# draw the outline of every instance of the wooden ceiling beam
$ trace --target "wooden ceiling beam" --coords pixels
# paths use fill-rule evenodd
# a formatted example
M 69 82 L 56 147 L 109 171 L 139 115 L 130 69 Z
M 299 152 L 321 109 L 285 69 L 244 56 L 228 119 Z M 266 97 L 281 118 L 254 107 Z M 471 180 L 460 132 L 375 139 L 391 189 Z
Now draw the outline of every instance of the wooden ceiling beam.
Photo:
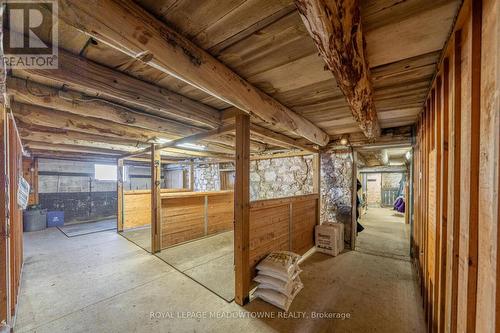
M 13 95 L 15 99 L 24 103 L 32 104 L 67 112 L 77 115 L 96 118 L 111 121 L 119 124 L 143 128 L 160 132 L 164 132 L 180 137 L 197 133 L 204 131 L 205 129 L 152 115 L 146 114 L 97 97 L 88 96 L 76 91 L 65 91 L 27 80 L 13 77 L 8 77 L 7 82 L 7 91 L 9 95 Z
M 123 150 L 119 151 L 112 149 L 99 148 L 82 146 L 76 145 L 54 144 L 45 142 L 40 142 L 27 140 L 23 139 L 23 146 L 30 150 L 35 150 L 40 151 L 44 150 L 64 152 L 75 152 L 87 154 L 95 154 L 106 155 L 115 158 L 119 157 L 124 152 Z
M 160 139 L 170 140 L 176 138 L 160 132 L 153 131 L 135 127 L 122 125 L 113 122 L 90 117 L 85 117 L 69 113 L 34 105 L 13 102 L 11 106 L 12 111 L 15 117 L 24 123 L 32 125 L 63 129 L 87 133 L 99 136 L 111 137 L 134 140 L 146 143 L 156 142 Z
M 120 152 L 135 152 L 139 149 L 150 147 L 150 144 L 124 139 L 99 136 L 73 131 L 61 130 L 49 128 L 41 126 L 35 126 L 26 124 L 22 121 L 16 120 L 20 131 L 21 138 L 24 140 L 40 142 L 46 142 L 52 144 L 56 144 L 92 147 L 113 150 Z M 235 151 L 229 147 L 229 149 L 219 145 L 210 144 L 206 144 L 206 150 L 201 153 L 195 149 L 185 148 L 174 148 L 166 149 L 166 151 L 173 154 L 178 153 L 188 157 L 199 157 L 211 156 L 214 154 L 232 155 Z
M 23 138 L 23 144 L 28 150 L 45 151 L 43 150 L 63 152 L 71 152 L 87 154 L 95 154 L 106 155 L 115 158 L 121 158 L 122 155 L 127 152 L 126 147 L 122 146 L 118 150 L 115 148 L 111 149 L 107 148 L 98 148 L 89 144 L 82 145 L 77 142 L 73 142 L 72 144 L 54 144 L 41 141 L 33 141 Z M 222 154 L 205 151 L 193 151 L 177 148 L 170 148 L 162 151 L 162 156 L 186 158 L 219 158 L 230 159 L 234 156 L 227 154 Z M 147 156 L 145 154 L 132 156 L 135 157 Z
M 81 57 L 73 55 L 63 50 L 59 50 L 58 69 L 42 69 L 38 68 L 28 69 L 19 69 L 14 71 L 14 76 L 26 77 L 35 81 L 55 83 L 73 90 L 79 91 L 93 97 L 102 97 L 121 102 L 139 109 L 143 109 L 152 114 L 173 119 L 177 121 L 191 124 L 209 129 L 215 128 L 221 125 L 219 111 L 211 107 L 160 87 L 135 78 L 118 71 L 101 65 Z
M 350 107 L 353 116 L 368 139 L 376 139 L 380 134 L 380 126 L 378 122 L 373 95 L 373 89 L 370 77 L 370 73 L 364 45 L 364 39 L 362 31 L 359 4 L 359 0 L 295 0 L 295 4 L 306 27 L 328 67 L 333 74 Z
M 264 121 L 285 131 L 289 131 L 319 145 L 326 145 L 328 141 L 328 135 L 310 121 L 289 109 L 242 78 L 207 52 L 179 34 L 154 17 L 131 0 L 115 1 L 94 1 L 60 0 L 59 5 L 60 18 L 68 24 L 116 49 L 142 61 L 166 73 L 182 80 L 252 115 L 259 117 Z M 61 58 L 60 63 L 65 61 Z
M 195 143 L 201 140 L 207 139 L 221 135 L 229 132 L 234 131 L 235 127 L 232 123 L 231 125 L 225 125 L 219 128 L 205 132 L 197 134 L 178 139 L 168 142 L 156 145 L 155 148 L 157 150 L 161 150 L 177 146 L 188 143 Z M 152 147 L 148 147 L 140 150 L 133 153 L 124 154 L 121 158 L 127 158 L 140 155 L 151 152 Z
M 106 123 L 111 122 L 131 128 L 133 132 L 137 132 L 136 128 L 142 128 L 146 130 L 140 132 L 148 133 L 152 137 L 158 137 L 170 139 L 176 139 L 206 131 L 206 129 L 198 128 L 152 115 L 145 114 L 117 104 L 95 97 L 86 96 L 78 92 L 71 91 L 65 91 L 27 80 L 13 77 L 7 78 L 8 94 L 14 96 L 15 100 L 29 106 L 24 108 L 34 108 L 38 110 L 37 106 L 73 114 L 79 116 L 88 117 L 88 119 L 78 118 L 95 124 L 95 119 L 103 119 Z M 234 144 L 231 139 L 215 138 L 213 142 L 206 140 L 201 142 L 214 152 L 230 153 L 228 149 L 232 152 Z M 265 145 L 254 143 L 251 148 L 255 153 L 266 150 Z M 129 140 L 132 147 L 138 147 L 138 141 Z M 30 119 L 35 123 L 40 120 Z
M 297 140 L 281 134 L 272 131 L 266 128 L 259 126 L 255 124 L 251 124 L 250 127 L 251 132 L 255 134 L 260 135 L 266 138 L 270 143 L 281 147 L 288 148 L 292 148 L 299 149 L 315 153 L 317 153 L 318 149 L 309 145 L 307 145 Z

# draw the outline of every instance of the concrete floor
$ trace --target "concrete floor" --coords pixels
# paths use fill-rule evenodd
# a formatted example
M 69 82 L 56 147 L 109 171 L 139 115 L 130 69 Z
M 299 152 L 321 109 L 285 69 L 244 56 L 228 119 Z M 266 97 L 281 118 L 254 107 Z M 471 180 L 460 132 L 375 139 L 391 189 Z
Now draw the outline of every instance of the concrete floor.
M 112 231 L 70 238 L 53 229 L 25 234 L 25 260 L 16 328 L 16 332 L 34 331 L 41 332 L 274 332 L 424 332 L 425 328 L 421 303 L 410 262 L 354 251 L 333 258 L 316 252 L 301 265 L 304 272 L 300 275 L 305 286 L 291 306 L 289 313 L 301 318 L 281 318 L 283 313 L 276 308 L 258 299 L 243 307 L 231 302 L 227 302 L 155 256 L 151 255 Z M 350 319 L 312 319 L 313 312 L 341 312 L 350 314 Z M 214 318 L 214 314 L 227 317 L 226 319 Z M 305 312 L 305 320 L 299 312 Z M 254 318 L 264 315 L 269 318 Z
M 359 221 L 365 228 L 358 236 L 356 242 L 356 250 L 361 252 L 398 259 L 406 260 L 410 260 L 410 226 L 405 223 L 403 214 L 398 213 L 391 208 L 369 207 L 365 215 Z
M 130 241 L 142 248 L 148 252 L 151 252 L 151 226 L 143 227 L 125 230 L 119 233 Z
M 230 231 L 207 237 L 165 249 L 155 255 L 167 263 L 196 281 L 226 300 L 231 302 L 234 298 L 234 237 L 234 233 Z M 121 235 L 150 253 L 151 231 L 149 226 L 145 228 L 130 229 L 121 232 Z
M 234 231 L 229 231 L 173 247 L 163 250 L 155 255 L 226 300 L 231 302 L 234 298 Z

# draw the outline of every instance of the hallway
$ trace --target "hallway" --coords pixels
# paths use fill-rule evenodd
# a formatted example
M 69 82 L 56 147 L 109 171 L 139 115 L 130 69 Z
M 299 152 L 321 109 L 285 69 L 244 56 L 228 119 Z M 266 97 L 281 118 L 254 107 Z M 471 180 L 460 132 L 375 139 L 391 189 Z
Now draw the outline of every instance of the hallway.
M 234 302 L 227 302 L 155 256 L 149 254 L 114 232 L 110 231 L 68 238 L 55 228 L 39 232 L 26 233 L 24 238 L 26 247 L 24 268 L 16 327 L 16 332 L 34 331 L 39 332 L 103 332 L 158 332 L 229 331 L 252 332 L 357 332 L 425 332 L 424 320 L 419 293 L 410 262 L 353 251 L 332 257 L 317 253 L 313 254 L 301 264 L 304 287 L 290 308 L 290 314 L 304 313 L 305 318 L 283 319 L 275 307 L 257 299 L 242 308 Z M 313 312 L 349 314 L 349 319 L 312 319 Z M 185 317 L 197 311 L 209 317 L 200 319 Z M 239 317 L 224 319 L 210 318 L 213 313 Z M 268 314 L 271 318 L 259 319 L 250 317 L 262 313 Z M 151 312 L 167 313 L 166 317 L 151 317 Z
M 405 260 L 410 260 L 410 226 L 405 223 L 403 215 L 395 211 L 391 208 L 369 207 L 366 213 L 359 221 L 365 229 L 358 235 L 356 242 L 356 250 L 360 252 L 391 258 Z

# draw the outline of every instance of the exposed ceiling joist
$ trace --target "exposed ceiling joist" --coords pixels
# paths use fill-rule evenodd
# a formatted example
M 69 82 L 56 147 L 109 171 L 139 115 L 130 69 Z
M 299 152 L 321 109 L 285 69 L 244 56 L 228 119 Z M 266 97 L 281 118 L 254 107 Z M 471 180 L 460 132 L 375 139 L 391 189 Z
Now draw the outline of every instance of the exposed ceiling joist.
M 224 125 L 222 127 L 202 133 L 196 134 L 168 142 L 156 145 L 155 148 L 157 150 L 161 150 L 172 147 L 188 143 L 195 143 L 201 140 L 207 139 L 228 133 L 229 132 L 234 131 L 235 125 Z M 152 147 L 148 147 L 135 152 L 123 155 L 122 158 L 126 158 L 141 155 L 152 151 Z
M 59 67 L 55 69 L 22 69 L 13 71 L 15 75 L 29 78 L 38 81 L 54 83 L 86 94 L 94 97 L 98 96 L 120 102 L 146 111 L 161 117 L 165 117 L 209 129 L 220 126 L 220 114 L 218 110 L 168 90 L 132 77 L 118 71 L 98 64 L 81 57 L 70 54 L 59 49 Z
M 266 128 L 259 126 L 255 124 L 251 124 L 250 127 L 251 132 L 255 134 L 260 135 L 266 138 L 266 140 L 275 145 L 280 146 L 284 146 L 284 148 L 288 148 L 299 149 L 315 153 L 319 150 L 309 145 L 304 144 L 297 140 L 278 133 L 276 133 Z
M 97 97 L 91 97 L 75 91 L 66 91 L 23 79 L 11 77 L 7 78 L 7 90 L 8 94 L 12 95 L 19 101 L 67 112 L 78 115 L 106 120 L 125 125 L 143 128 L 160 132 L 170 133 L 176 136 L 184 136 L 198 133 L 205 130 L 201 128 L 192 126 L 175 121 L 136 111 Z
M 135 140 L 141 142 L 156 142 L 161 138 L 168 140 L 172 139 L 172 136 L 163 133 L 130 126 L 122 125 L 113 122 L 90 117 L 85 117 L 39 106 L 14 102 L 10 105 L 15 117 L 24 123 L 32 125 L 63 129 L 81 132 L 101 136 Z
M 85 1 L 64 0 L 60 2 L 60 16 L 68 24 L 107 44 L 164 72 L 174 76 L 248 113 L 258 117 L 268 123 L 305 138 L 319 145 L 324 145 L 328 143 L 328 137 L 326 133 L 308 120 L 292 111 L 245 80 L 209 54 L 161 22 L 132 1 L 128 0 L 120 1 Z
M 361 26 L 361 18 L 358 0 L 294 0 L 303 21 L 328 67 L 333 74 L 350 107 L 352 114 L 367 138 L 376 139 L 380 134 L 380 130 L 373 95 L 373 89 L 364 44 L 364 39 Z
M 314 152 L 318 152 L 318 149 L 306 139 L 295 139 L 282 134 L 278 133 L 256 124 L 252 123 L 250 128 L 251 132 L 251 139 L 255 139 L 260 141 L 269 143 L 276 146 L 288 149 L 299 149 Z M 222 111 L 221 118 L 224 124 L 233 124 L 235 119 L 236 114 L 243 112 L 235 107 L 231 107 Z
M 18 126 L 20 130 L 20 135 L 23 140 L 52 143 L 53 144 L 74 145 L 108 149 L 123 152 L 135 152 L 139 149 L 150 147 L 150 144 L 137 142 L 132 140 L 98 136 L 78 132 L 62 130 L 54 130 L 46 127 L 26 125 L 18 120 Z M 207 143 L 203 143 L 205 147 L 205 152 L 217 154 L 226 154 L 231 155 L 235 152 L 233 148 L 218 144 Z M 197 150 L 189 147 L 183 147 L 181 153 L 188 155 L 197 154 Z M 170 152 L 176 152 L 172 149 L 169 149 Z
M 107 155 L 114 158 L 120 158 L 127 150 L 121 150 L 100 148 L 70 144 L 57 144 L 27 140 L 23 138 L 23 145 L 27 147 L 29 150 L 42 151 L 74 152 L 85 154 L 94 154 Z M 193 151 L 171 147 L 162 152 L 162 156 L 185 158 L 209 158 L 209 157 L 230 159 L 234 156 L 227 154 L 222 154 L 203 151 Z
M 51 111 L 53 116 L 62 121 L 57 127 L 52 127 L 56 131 L 64 130 L 81 131 L 80 136 L 90 132 L 95 135 L 106 135 L 111 144 L 116 135 L 110 136 L 114 131 L 106 131 L 106 128 L 110 129 L 114 128 L 124 130 L 129 137 L 128 143 L 121 143 L 133 147 L 139 147 L 138 143 L 147 142 L 161 138 L 172 140 L 199 133 L 205 132 L 207 130 L 159 117 L 139 112 L 97 97 L 90 97 L 74 91 L 66 91 L 23 79 L 8 76 L 8 94 L 13 96 L 17 102 L 21 102 L 16 107 L 16 111 L 25 110 L 31 110 L 41 112 L 46 117 L 42 119 L 35 119 L 26 113 L 23 119 L 24 112 L 18 115 L 18 121 L 25 120 L 25 126 L 56 126 L 57 122 L 46 113 Z M 235 146 L 232 138 L 221 136 L 202 143 L 215 150 L 224 146 L 229 149 Z M 251 151 L 256 152 L 264 151 L 266 146 L 256 142 L 251 142 Z M 93 126 L 78 126 L 78 120 Z M 66 122 L 71 118 L 71 114 L 76 115 L 70 123 Z M 141 132 L 149 137 L 137 137 Z M 100 119 L 106 122 L 99 124 L 95 122 Z M 68 123 L 68 126 L 60 125 Z

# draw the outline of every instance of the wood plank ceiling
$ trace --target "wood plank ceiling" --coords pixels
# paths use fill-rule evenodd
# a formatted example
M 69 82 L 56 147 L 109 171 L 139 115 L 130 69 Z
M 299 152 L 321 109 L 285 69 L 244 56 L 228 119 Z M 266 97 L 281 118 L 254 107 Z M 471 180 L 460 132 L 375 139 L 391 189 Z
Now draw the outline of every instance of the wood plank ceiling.
M 325 69 L 325 64 L 299 16 L 292 0 L 136 0 L 138 4 L 171 27 L 217 58 L 249 82 L 294 111 L 303 116 L 332 136 L 347 133 L 360 132 L 359 128 L 331 72 Z M 371 0 L 363 0 L 361 4 L 361 14 L 368 58 L 374 90 L 374 100 L 381 128 L 399 127 L 413 124 L 422 108 L 441 51 L 450 31 L 460 4 L 460 0 Z M 230 108 L 231 105 L 154 68 L 90 38 L 86 35 L 59 20 L 59 46 L 71 54 L 85 58 L 96 63 L 173 92 L 221 111 Z M 64 82 L 49 79 L 14 70 L 12 75 L 59 88 L 63 88 Z M 23 124 L 23 131 L 29 140 L 37 140 L 35 135 L 27 135 L 30 129 L 21 113 L 18 117 Z M 254 136 L 253 152 L 270 147 Z M 232 138 L 231 134 L 219 143 L 219 153 L 222 148 L 230 149 Z M 140 112 L 151 113 L 146 109 L 120 101 L 112 101 Z M 252 117 L 252 122 L 276 131 L 280 131 Z M 30 125 L 46 129 L 56 126 L 46 123 Z M 74 144 L 85 142 L 85 130 Z M 137 147 L 143 147 L 145 143 L 140 140 L 132 139 Z M 79 128 L 68 128 L 72 132 L 79 132 Z M 112 137 L 117 140 L 116 136 L 106 134 L 103 138 Z M 128 136 L 121 144 L 127 145 Z M 290 133 L 281 133 L 293 137 L 298 138 Z M 25 99 L 22 103 L 31 103 Z M 55 143 L 68 142 L 60 140 Z

